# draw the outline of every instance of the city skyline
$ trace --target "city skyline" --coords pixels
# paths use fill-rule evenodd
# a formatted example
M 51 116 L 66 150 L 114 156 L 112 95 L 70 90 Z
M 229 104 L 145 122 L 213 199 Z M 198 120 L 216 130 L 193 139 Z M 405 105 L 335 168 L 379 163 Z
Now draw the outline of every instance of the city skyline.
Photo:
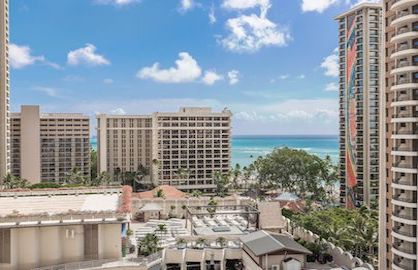
M 174 111 L 180 106 L 210 106 L 217 110 L 229 107 L 234 114 L 233 134 L 338 134 L 337 48 L 337 25 L 331 18 L 357 3 L 353 1 L 326 1 L 322 2 L 305 0 L 283 3 L 276 1 L 254 1 L 240 2 L 231 0 L 215 1 L 173 1 L 163 6 L 157 1 L 66 1 L 58 3 L 36 1 L 29 3 L 19 0 L 11 2 L 11 43 L 12 111 L 17 111 L 21 104 L 41 104 L 44 112 L 67 111 L 77 111 L 90 115 L 93 119 L 95 113 L 119 113 L 138 114 L 156 111 Z M 80 10 L 76 20 L 69 16 L 70 12 Z M 294 60 L 303 57 L 303 66 Z M 307 26 L 322 31 L 306 31 Z

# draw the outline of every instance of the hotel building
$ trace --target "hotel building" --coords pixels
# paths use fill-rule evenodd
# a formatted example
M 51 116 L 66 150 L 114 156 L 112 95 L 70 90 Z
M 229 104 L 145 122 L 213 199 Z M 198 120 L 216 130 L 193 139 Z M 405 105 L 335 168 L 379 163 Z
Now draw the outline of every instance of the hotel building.
M 9 38 L 9 33 L 8 0 L 0 0 L 0 70 L 0 182 L 5 175 L 10 171 L 10 160 L 9 137 L 9 100 L 10 96 L 9 79 L 9 65 L 8 58 L 9 54 L 8 50 Z
M 90 142 L 89 117 L 81 114 L 67 113 L 41 113 L 39 106 L 21 106 L 21 113 L 11 113 L 11 171 L 13 175 L 19 176 L 27 180 L 31 183 L 37 183 L 41 181 L 63 183 L 65 180 L 68 172 L 74 169 L 80 170 L 83 176 L 90 178 Z
M 380 52 L 382 44 L 382 8 L 380 4 L 360 4 L 335 18 L 339 24 L 339 84 L 340 100 L 339 104 L 340 110 L 340 165 L 339 169 L 340 177 L 340 201 L 348 207 L 377 204 L 379 189 L 379 103 L 380 73 L 381 63 Z
M 382 148 L 382 153 L 381 172 L 387 184 L 381 186 L 380 226 L 379 269 L 414 270 L 418 268 L 417 231 L 417 213 L 418 203 L 417 199 L 418 151 L 418 115 L 417 111 L 418 101 L 418 2 L 414 0 L 384 0 L 385 16 L 385 89 L 384 94 L 381 95 L 382 104 L 381 111 L 384 116 L 382 133 L 385 138 L 385 144 Z
M 231 112 L 225 109 L 221 112 L 214 112 L 209 108 L 181 108 L 179 112 L 157 112 L 147 116 L 115 115 L 97 115 L 98 123 L 97 129 L 98 139 L 98 171 L 108 171 L 111 175 L 117 172 L 135 172 L 140 165 L 148 170 L 150 180 L 156 185 L 172 185 L 183 190 L 199 189 L 204 190 L 213 190 L 216 186 L 213 175 L 217 172 L 227 173 L 230 167 L 231 147 L 230 143 L 231 135 Z

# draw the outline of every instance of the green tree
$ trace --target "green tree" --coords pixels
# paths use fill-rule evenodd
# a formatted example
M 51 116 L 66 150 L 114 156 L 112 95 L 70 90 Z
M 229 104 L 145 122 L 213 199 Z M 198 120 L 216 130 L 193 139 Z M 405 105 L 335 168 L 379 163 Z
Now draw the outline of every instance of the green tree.
M 158 232 L 160 235 L 160 240 L 164 239 L 163 238 L 163 236 L 167 231 L 167 225 L 165 224 L 158 224 L 156 229 L 155 232 Z
M 195 198 L 199 198 L 202 194 L 202 192 L 198 190 L 193 190 L 191 194 L 191 196 Z
M 303 199 L 310 198 L 315 201 L 328 202 L 332 200 L 332 194 L 330 192 L 337 180 L 337 172 L 336 168 L 332 163 L 329 157 L 323 159 L 315 155 L 310 154 L 303 150 L 291 149 L 287 147 L 276 149 L 271 153 L 264 157 L 260 157 L 248 167 L 257 180 L 258 179 L 256 186 L 257 190 L 270 189 L 279 189 L 286 192 L 294 193 Z
M 97 168 L 97 151 L 93 149 L 92 149 L 90 153 L 91 172 L 91 178 L 92 182 L 94 182 L 98 175 Z
M 213 197 L 211 197 L 208 203 L 207 212 L 209 213 L 212 218 L 213 216 L 216 212 L 217 206 L 218 204 Z
M 231 170 L 232 182 L 232 186 L 235 190 L 240 188 L 240 177 L 242 176 L 242 172 L 241 169 L 240 164 L 237 163 L 233 169 Z
M 230 177 L 230 173 L 223 173 L 219 171 L 217 171 L 214 173 L 214 177 L 216 185 L 216 194 L 221 197 L 225 197 L 228 193 L 231 184 Z
M 155 198 L 165 198 L 165 194 L 163 190 L 162 189 L 158 189 L 154 195 Z
M 140 254 L 147 256 L 154 253 L 158 252 L 160 248 L 159 244 L 159 240 L 157 236 L 154 234 L 146 234 L 144 238 L 143 239 L 139 241 L 138 245 Z
M 226 246 L 227 242 L 226 238 L 222 237 L 218 237 L 216 240 L 216 243 L 222 248 L 224 248 Z
M 8 173 L 3 179 L 3 188 L 6 189 L 12 189 L 25 188 L 29 186 L 29 182 L 25 179 L 18 177 L 20 176 L 15 176 L 10 173 Z
M 109 173 L 104 171 L 104 172 L 99 173 L 95 178 L 92 178 L 91 186 L 109 185 L 111 181 L 111 177 Z
M 85 176 L 81 170 L 77 168 L 73 168 L 64 175 L 66 175 L 65 180 L 65 184 L 76 185 L 89 185 L 89 179 Z

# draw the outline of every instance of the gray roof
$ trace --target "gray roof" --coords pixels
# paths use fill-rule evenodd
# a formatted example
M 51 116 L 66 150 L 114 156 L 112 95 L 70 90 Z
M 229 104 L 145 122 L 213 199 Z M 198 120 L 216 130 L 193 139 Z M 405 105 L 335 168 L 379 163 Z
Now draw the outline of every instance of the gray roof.
M 274 252 L 283 251 L 287 251 L 299 253 L 304 254 L 311 254 L 311 252 L 288 236 L 280 234 L 268 233 L 262 230 L 256 232 L 242 236 L 241 240 L 245 246 L 249 248 L 256 256 L 258 256 Z

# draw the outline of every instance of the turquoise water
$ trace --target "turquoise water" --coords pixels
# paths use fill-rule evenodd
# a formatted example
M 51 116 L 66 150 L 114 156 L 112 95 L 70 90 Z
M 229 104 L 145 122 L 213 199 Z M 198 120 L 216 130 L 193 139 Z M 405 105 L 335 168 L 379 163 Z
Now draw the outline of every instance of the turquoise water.
M 259 157 L 267 154 L 279 147 L 286 147 L 304 150 L 310 153 L 323 157 L 329 155 L 335 163 L 338 161 L 338 136 L 297 136 L 281 135 L 279 136 L 234 136 L 232 142 L 232 165 L 237 163 L 242 166 L 246 166 Z
M 290 148 L 301 149 L 313 154 L 323 157 L 327 155 L 331 156 L 332 160 L 336 163 L 338 159 L 338 136 L 303 136 L 277 135 L 275 136 L 234 136 L 232 140 L 232 164 L 238 163 L 242 166 L 247 166 L 259 156 L 263 156 L 271 152 L 274 148 L 286 146 Z M 93 148 L 96 149 L 96 138 L 92 138 L 91 143 Z

